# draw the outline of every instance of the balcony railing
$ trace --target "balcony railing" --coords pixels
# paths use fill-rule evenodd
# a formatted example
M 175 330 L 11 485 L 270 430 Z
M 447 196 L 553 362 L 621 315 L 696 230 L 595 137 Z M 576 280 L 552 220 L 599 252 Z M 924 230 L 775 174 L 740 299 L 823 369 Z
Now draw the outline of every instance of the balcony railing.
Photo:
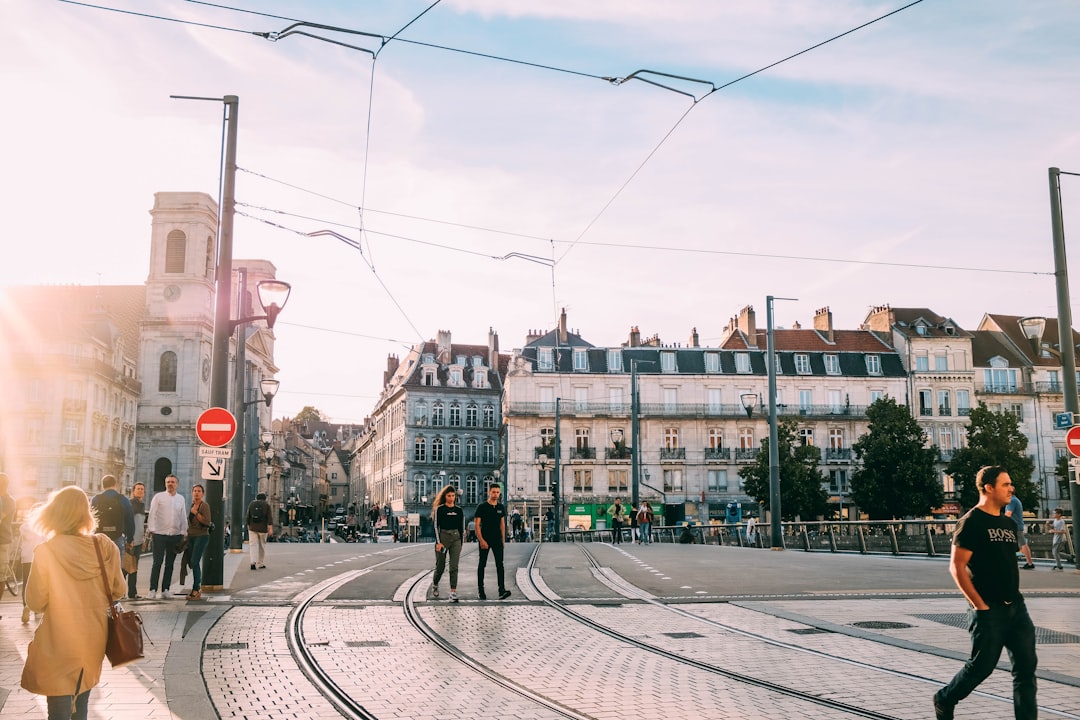
M 575 447 L 571 449 L 571 460 L 596 460 L 596 449 L 593 447 L 587 447 L 581 448 Z
M 623 447 L 617 448 L 610 447 L 605 449 L 605 459 L 609 461 L 630 461 L 632 456 L 632 449 L 624 446 Z
M 975 382 L 975 394 L 1007 394 L 1011 395 L 1022 394 L 1031 394 L 1034 390 L 1032 384 L 1024 382 L 1012 383 L 997 383 Z
M 756 459 L 759 453 L 759 448 L 736 448 L 734 451 L 736 461 L 752 461 Z
M 852 448 L 825 448 L 825 458 L 826 462 L 849 462 L 852 458 Z
M 1042 381 L 1034 383 L 1034 388 L 1036 393 L 1062 394 L 1064 390 L 1062 381 Z
M 955 450 L 943 450 L 939 449 L 940 462 L 947 463 L 951 461 L 953 457 Z
M 961 417 L 965 417 L 970 416 L 971 411 L 971 407 L 961 407 L 957 409 L 957 415 Z
M 938 408 L 938 416 L 952 416 L 952 410 L 950 406 L 940 405 Z
M 934 414 L 932 408 L 924 408 L 919 408 L 919 415 L 923 417 L 930 417 Z
M 746 411 L 740 404 L 680 403 L 642 403 L 639 412 L 640 417 L 725 418 L 746 419 Z M 839 404 L 798 406 L 781 404 L 776 408 L 780 416 L 819 417 L 848 416 L 866 418 L 866 406 Z M 630 403 L 588 402 L 570 402 L 560 403 L 560 414 L 565 417 L 630 417 Z M 507 416 L 555 416 L 555 402 L 510 402 L 507 411 Z M 767 414 L 767 408 L 762 406 L 754 409 L 756 415 L 764 418 Z
M 538 460 L 541 455 L 545 455 L 550 460 L 554 459 L 554 445 L 542 445 L 534 447 L 534 458 Z
M 674 448 L 662 447 L 660 450 L 660 460 L 685 460 L 686 456 L 686 448 Z
M 704 448 L 704 456 L 706 461 L 713 460 L 730 460 L 731 456 L 731 448 L 719 448 Z

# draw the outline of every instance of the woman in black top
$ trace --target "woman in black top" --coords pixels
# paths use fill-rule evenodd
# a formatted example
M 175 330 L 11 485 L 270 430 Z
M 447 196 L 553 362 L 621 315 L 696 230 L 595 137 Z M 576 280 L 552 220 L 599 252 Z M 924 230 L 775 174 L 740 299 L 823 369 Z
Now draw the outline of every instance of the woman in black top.
M 448 484 L 437 495 L 434 502 L 432 515 L 435 525 L 436 547 L 436 563 L 431 591 L 433 597 L 439 597 L 438 585 L 443 574 L 448 554 L 449 556 L 450 593 L 449 598 L 450 602 L 458 603 L 457 585 L 459 560 L 465 528 L 464 512 L 456 503 L 456 487 Z

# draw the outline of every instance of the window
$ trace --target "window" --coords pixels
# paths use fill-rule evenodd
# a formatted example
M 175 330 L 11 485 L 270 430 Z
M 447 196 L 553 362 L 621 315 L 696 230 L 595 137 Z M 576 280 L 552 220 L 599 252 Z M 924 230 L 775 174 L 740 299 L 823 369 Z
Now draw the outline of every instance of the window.
M 449 376 L 449 384 L 452 386 L 457 386 L 459 387 L 463 385 L 463 377 L 461 369 L 455 367 L 450 369 Z
M 580 427 L 575 429 L 575 448 L 580 451 L 587 451 L 590 446 L 590 429 L 586 427 Z
M 830 412 L 834 413 L 838 413 L 842 412 L 843 408 L 841 397 L 842 395 L 842 390 L 828 390 L 828 399 Z
M 26 422 L 26 443 L 30 445 L 40 445 L 43 440 L 43 419 L 39 418 L 28 418 Z
M 443 402 L 436 402 L 432 404 L 432 425 L 435 427 L 440 427 L 444 426 L 445 420 L 445 410 Z
M 78 444 L 80 441 L 80 423 L 76 420 L 65 420 L 63 430 L 63 444 Z
M 966 416 L 970 415 L 970 395 L 968 390 L 956 390 L 956 396 L 957 414 L 961 416 Z
M 709 428 L 707 434 L 708 448 L 714 450 L 723 449 L 723 432 L 721 428 Z
M 592 482 L 592 470 L 584 469 L 575 469 L 573 475 L 574 493 L 593 493 Z
M 775 375 L 782 375 L 783 373 L 781 358 L 781 354 L 775 353 L 774 356 L 774 367 Z
M 461 427 L 461 405 L 457 402 L 452 402 L 449 406 L 449 427 Z
M 417 402 L 414 406 L 414 421 L 416 425 L 423 426 L 427 424 L 427 404 L 424 402 Z
M 811 371 L 809 355 L 804 353 L 796 353 L 794 356 L 795 371 L 799 374 L 811 374 Z
M 552 413 L 555 409 L 555 399 L 554 388 L 541 386 L 539 389 L 539 394 L 541 406 L 541 412 Z
M 463 367 L 467 365 L 466 357 L 463 355 L 459 355 L 455 357 L 455 365 Z
M 623 495 L 627 494 L 628 486 L 628 475 L 627 470 L 622 469 L 609 470 L 608 493 L 616 495 Z
M 829 449 L 833 450 L 844 449 L 844 433 L 843 429 L 833 428 L 829 430 L 828 436 L 829 438 Z
M 826 373 L 830 375 L 838 375 L 841 373 L 838 354 L 825 354 L 824 357 Z
M 935 371 L 943 372 L 948 370 L 948 361 L 947 354 L 941 353 L 937 353 L 934 357 L 934 367 Z
M 968 446 L 968 427 L 965 425 L 960 425 L 957 430 L 957 448 L 964 448 Z
M 681 492 L 683 488 L 683 470 L 680 468 L 666 469 L 663 472 L 663 482 L 664 492 Z
M 488 428 L 495 428 L 495 409 L 493 405 L 485 405 L 483 409 L 483 427 Z
M 870 405 L 880 400 L 884 397 L 884 392 L 880 390 L 871 390 L 869 393 Z
M 173 230 L 168 233 L 166 241 L 165 268 L 164 272 L 167 274 L 183 274 L 185 271 L 186 247 L 186 234 L 180 230 Z
M 437 386 L 437 373 L 433 370 L 425 370 L 423 376 L 423 386 Z
M 813 403 L 813 391 L 810 389 L 801 389 L 798 391 L 799 399 L 799 407 L 802 414 L 806 414 L 811 410 Z
M 480 356 L 472 356 L 472 366 L 475 368 L 479 368 L 483 366 L 483 358 Z
M 553 448 L 555 432 L 554 428 L 546 427 L 541 429 L 540 433 L 541 443 L 543 447 Z
M 441 437 L 434 437 L 431 442 L 431 463 L 441 463 L 444 459 L 444 452 L 443 454 L 444 444 Z
M 1048 384 L 1048 390 L 1051 392 L 1060 392 L 1060 387 L 1059 371 L 1055 370 L 1051 370 L 1047 372 Z M 959 399 L 958 401 L 958 408 L 959 406 Z
M 426 462 L 427 456 L 427 446 L 426 439 L 422 436 L 418 436 L 415 440 L 414 450 L 415 462 Z
M 540 468 L 538 471 L 538 483 L 537 488 L 538 492 L 547 492 L 549 487 L 552 470 L 547 470 Z
M 665 412 L 675 412 L 677 409 L 677 388 L 670 387 L 672 388 L 663 388 L 662 391 Z
M 459 438 L 453 438 L 449 441 L 448 450 L 448 462 L 453 463 L 461 463 L 461 443 Z
M 607 357 L 608 371 L 612 373 L 619 373 L 623 372 L 622 354 L 620 350 L 607 350 Z
M 573 358 L 574 370 L 577 372 L 583 372 L 588 371 L 588 360 L 587 351 L 584 349 L 575 349 L 573 352 Z
M 610 411 L 614 413 L 622 413 L 624 410 L 624 391 L 622 387 L 609 387 L 609 399 Z
M 1023 422 L 1023 405 L 1018 403 L 1012 403 L 1007 406 L 1006 411 L 1014 415 L 1018 421 Z
M 537 357 L 538 363 L 538 369 L 541 371 L 549 371 L 553 370 L 553 352 L 551 348 L 539 348 Z
M 848 470 L 830 470 L 829 491 L 831 494 L 840 495 L 850 494 L 850 488 L 848 482 Z
M 424 364 L 434 364 L 435 362 L 434 354 L 430 353 L 426 353 L 423 355 L 422 362 Z
M 739 373 L 747 374 L 751 372 L 750 354 L 743 352 L 735 353 L 736 372 Z
M 479 423 L 479 407 L 474 403 L 470 403 L 466 406 L 465 413 L 465 427 L 477 427 Z
M 483 388 L 487 387 L 487 373 L 481 368 L 475 371 L 473 379 L 473 386 L 477 388 Z
M 752 428 L 744 428 L 739 429 L 738 437 L 740 450 L 750 450 L 754 449 L 754 432 Z
M 665 373 L 672 373 L 676 372 L 676 357 L 674 352 L 661 352 L 661 371 Z
M 707 395 L 708 411 L 711 413 L 722 413 L 722 391 L 718 388 L 709 388 L 707 391 Z
M 494 463 L 496 458 L 495 453 L 495 444 L 493 440 L 489 439 L 484 439 L 482 447 L 482 462 L 485 464 L 490 464 Z
M 717 373 L 721 370 L 719 353 L 713 352 L 706 352 L 704 355 L 706 372 L 711 373 Z
M 475 504 L 479 502 L 479 497 L 478 480 L 477 476 L 473 474 L 466 475 L 465 490 L 463 501 L 466 504 Z M 460 485 L 459 475 L 452 475 L 452 482 L 456 487 Z
M 953 436 L 952 431 L 949 427 L 944 427 L 939 430 L 938 437 L 938 443 L 940 450 L 944 453 L 950 453 L 953 449 Z
M 881 360 L 880 355 L 874 354 L 865 355 L 865 362 L 868 375 L 882 375 Z
M 925 372 L 929 371 L 929 359 L 926 353 L 917 354 L 915 358 L 915 370 L 918 372 Z
M 991 369 L 984 369 L 984 378 L 986 389 L 992 392 L 1004 393 L 1017 391 L 1017 370 L 1006 367 L 1005 362 L 999 358 L 995 358 L 990 361 Z
M 707 491 L 711 493 L 716 493 L 727 492 L 727 470 L 721 469 L 711 469 L 707 471 Z
M 176 392 L 177 386 L 177 356 L 175 352 L 167 351 L 161 354 L 159 362 L 159 392 Z
M 465 447 L 465 462 L 469 464 L 476 464 L 478 461 L 478 441 L 474 438 L 470 438 L 466 440 Z
M 675 449 L 680 447 L 680 431 L 678 427 L 666 427 L 664 430 L 663 448 L 668 449 Z
M 951 404 L 951 394 L 949 390 L 938 390 L 938 414 L 942 416 L 948 416 L 952 415 Z
M 588 411 L 589 407 L 589 387 L 574 387 L 574 393 L 575 409 L 580 412 Z
M 414 497 L 417 502 L 425 501 L 428 493 L 428 482 L 425 473 L 419 473 L 414 477 L 415 493 Z
M 799 428 L 798 435 L 801 445 L 806 446 L 814 446 L 813 435 L 814 437 L 813 429 L 809 428 Z
M 919 412 L 920 416 L 932 416 L 932 391 L 928 389 L 921 389 L 918 391 L 919 401 Z

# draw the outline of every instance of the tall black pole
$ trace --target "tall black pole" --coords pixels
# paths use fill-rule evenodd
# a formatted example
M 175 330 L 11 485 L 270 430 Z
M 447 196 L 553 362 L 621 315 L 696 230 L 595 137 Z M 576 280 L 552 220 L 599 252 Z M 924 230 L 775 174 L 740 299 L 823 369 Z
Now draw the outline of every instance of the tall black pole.
M 773 313 L 773 296 L 767 296 L 767 366 L 769 413 L 769 470 L 771 550 L 778 551 L 784 549 L 781 519 L 781 498 L 779 468 L 778 435 L 777 422 L 775 359 Z
M 229 339 L 232 329 L 230 310 L 232 282 L 233 225 L 235 205 L 235 187 L 239 97 L 227 94 L 223 99 L 227 115 L 226 144 L 221 206 L 219 210 L 219 238 L 216 274 L 216 307 L 212 353 L 212 370 L 210 396 L 210 406 L 228 408 L 228 380 L 227 375 Z M 207 502 L 216 521 L 212 530 L 203 566 L 203 588 L 209 590 L 223 589 L 224 521 L 224 480 L 210 480 L 207 489 Z
M 561 499 L 563 488 L 560 479 L 560 455 L 561 451 L 560 440 L 560 398 L 555 399 L 555 422 L 553 478 L 556 488 L 556 492 L 553 497 L 555 522 L 555 526 L 552 540 L 558 543 L 561 539 L 561 518 L 562 506 Z
M 233 407 L 236 420 L 236 433 L 233 443 L 233 462 L 231 482 L 229 490 L 229 513 L 231 530 L 229 548 L 231 552 L 241 552 L 243 545 L 243 492 L 245 463 L 247 372 L 246 349 L 247 323 L 236 323 L 236 349 L 235 353 Z M 237 268 L 238 292 L 237 314 L 240 319 L 251 315 L 248 301 L 246 268 Z
M 636 369 L 637 361 L 631 358 L 630 362 L 631 370 L 631 478 L 632 505 L 635 509 L 639 506 L 640 490 L 639 432 L 639 404 Z

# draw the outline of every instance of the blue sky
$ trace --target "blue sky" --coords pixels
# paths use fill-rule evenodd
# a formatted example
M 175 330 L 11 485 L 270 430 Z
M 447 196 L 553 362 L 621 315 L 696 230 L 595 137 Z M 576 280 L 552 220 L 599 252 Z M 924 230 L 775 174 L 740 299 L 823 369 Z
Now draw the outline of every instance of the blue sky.
M 621 343 L 632 325 L 669 343 L 685 342 L 695 326 L 704 340 L 717 342 L 728 319 L 749 303 L 763 313 L 766 294 L 800 299 L 777 304 L 777 325 L 808 324 L 817 308 L 830 305 L 838 327 L 855 328 L 873 305 L 928 306 L 972 329 L 984 313 L 1054 314 L 1047 167 L 1080 172 L 1080 6 L 1070 1 L 929 0 L 699 101 L 636 81 L 621 84 L 394 41 L 372 56 L 300 35 L 272 42 L 247 34 L 124 15 L 51 0 L 8 2 L 8 38 L 0 48 L 0 73 L 9 110 L 4 114 L 7 248 L 0 283 L 142 283 L 147 276 L 150 209 L 155 191 L 200 190 L 216 196 L 221 110 L 214 104 L 169 100 L 169 94 L 240 97 L 239 208 L 303 233 L 327 227 L 363 241 L 364 254 L 329 238 L 306 238 L 244 216 L 236 220 L 236 256 L 269 258 L 295 289 L 277 330 L 281 388 L 274 415 L 288 415 L 313 404 L 338 421 L 362 421 L 379 390 L 387 355 L 447 328 L 461 342 L 482 343 L 493 326 L 505 352 L 521 345 L 527 330 L 552 328 L 558 308 L 567 307 L 571 326 L 597 345 Z M 463 0 L 440 2 L 404 31 L 401 37 L 603 76 L 649 69 L 723 84 L 904 5 L 850 0 L 802 0 L 798 2 Z M 431 2 L 305 2 L 233 0 L 231 6 L 392 36 Z M 289 22 L 180 0 L 101 0 L 94 4 L 250 31 L 281 31 Z M 1063 180 L 1066 231 L 1080 211 L 1080 177 Z M 560 259 L 553 270 L 531 261 L 490 259 L 514 252 Z M 310 30 L 329 38 L 378 48 L 354 36 Z M 360 205 L 367 208 L 364 237 L 358 229 Z

